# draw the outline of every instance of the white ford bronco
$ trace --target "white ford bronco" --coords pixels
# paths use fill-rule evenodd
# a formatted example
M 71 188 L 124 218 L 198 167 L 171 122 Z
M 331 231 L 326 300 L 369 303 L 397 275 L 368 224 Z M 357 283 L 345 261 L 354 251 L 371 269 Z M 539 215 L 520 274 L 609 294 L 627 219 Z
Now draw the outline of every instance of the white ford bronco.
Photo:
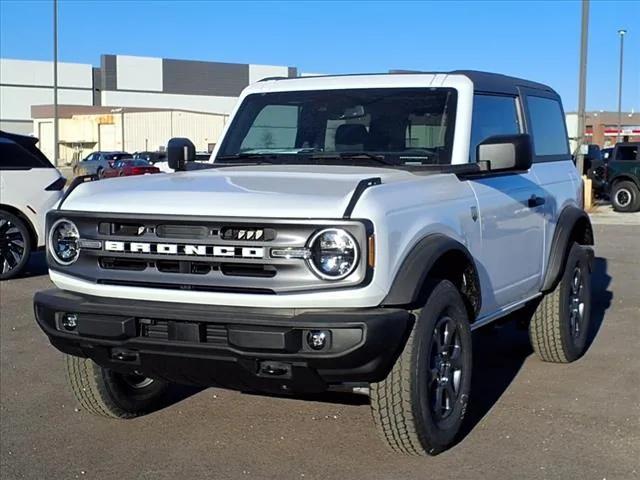
M 86 411 L 126 419 L 152 410 L 172 383 L 196 384 L 257 392 L 298 395 L 335 389 L 369 389 L 373 417 L 382 437 L 394 450 L 412 455 L 436 454 L 454 443 L 469 404 L 472 367 L 471 331 L 516 311 L 528 326 L 533 348 L 545 362 L 572 362 L 585 352 L 590 318 L 590 277 L 593 237 L 590 220 L 581 207 L 582 184 L 570 155 L 560 97 L 546 85 L 490 73 L 460 71 L 445 73 L 362 75 L 264 80 L 245 89 L 207 168 L 191 171 L 194 148 L 189 139 L 171 139 L 167 154 L 174 173 L 93 181 L 77 179 L 47 220 L 49 273 L 57 289 L 38 292 L 34 300 L 37 322 L 55 347 L 64 352 L 71 388 Z

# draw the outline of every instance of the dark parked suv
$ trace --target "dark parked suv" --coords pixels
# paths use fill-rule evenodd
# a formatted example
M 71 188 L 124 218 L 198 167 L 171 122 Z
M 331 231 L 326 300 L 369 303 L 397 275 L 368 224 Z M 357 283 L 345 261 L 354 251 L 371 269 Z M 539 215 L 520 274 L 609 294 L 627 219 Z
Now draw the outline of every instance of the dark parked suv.
M 614 209 L 623 212 L 634 212 L 640 210 L 640 157 L 639 152 L 640 142 L 634 142 L 630 143 L 620 143 L 616 145 L 609 159 L 607 166 L 607 179 L 611 201 Z

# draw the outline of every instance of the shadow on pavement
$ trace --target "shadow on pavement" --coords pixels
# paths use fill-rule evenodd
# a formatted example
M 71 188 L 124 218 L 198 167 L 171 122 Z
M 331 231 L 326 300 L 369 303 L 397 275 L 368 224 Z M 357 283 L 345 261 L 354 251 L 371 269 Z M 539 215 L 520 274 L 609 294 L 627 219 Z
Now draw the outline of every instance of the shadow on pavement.
M 589 336 L 587 341 L 588 349 L 595 339 L 599 331 L 604 320 L 605 312 L 610 307 L 613 297 L 613 293 L 607 289 L 611 282 L 611 277 L 608 273 L 607 260 L 601 257 L 597 257 L 593 259 L 592 282 L 592 293 L 591 320 Z
M 473 333 L 473 353 L 474 361 L 469 409 L 457 443 L 462 441 L 494 406 L 515 378 L 526 358 L 533 353 L 529 341 L 527 329 L 518 328 L 518 320 L 522 321 L 527 312 L 523 310 L 510 315 L 502 325 L 481 328 Z M 607 272 L 607 260 L 598 256 L 593 261 L 592 284 L 592 303 L 590 332 L 587 349 L 592 344 L 603 323 L 606 310 L 609 308 L 613 295 L 608 289 L 611 279 Z
M 45 275 L 48 273 L 48 269 L 46 259 L 46 253 L 43 251 L 34 251 L 31 255 L 24 271 L 14 279 L 20 279 L 33 277 Z

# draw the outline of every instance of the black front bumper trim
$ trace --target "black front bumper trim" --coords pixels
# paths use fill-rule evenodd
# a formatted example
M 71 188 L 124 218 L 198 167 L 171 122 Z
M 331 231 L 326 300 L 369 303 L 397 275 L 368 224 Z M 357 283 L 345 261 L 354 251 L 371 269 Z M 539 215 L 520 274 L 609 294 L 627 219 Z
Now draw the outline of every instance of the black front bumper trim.
M 55 347 L 68 354 L 90 358 L 102 366 L 125 372 L 135 371 L 177 383 L 218 386 L 242 390 L 287 393 L 305 393 L 322 391 L 331 386 L 347 383 L 375 382 L 385 378 L 405 343 L 414 317 L 405 310 L 380 308 L 352 309 L 311 309 L 307 310 L 217 306 L 102 298 L 53 289 L 36 293 L 34 305 L 37 322 Z M 306 342 L 309 331 L 326 331 L 327 344 L 320 350 L 314 350 Z M 77 329 L 71 332 L 61 327 L 61 318 L 66 314 L 76 314 Z

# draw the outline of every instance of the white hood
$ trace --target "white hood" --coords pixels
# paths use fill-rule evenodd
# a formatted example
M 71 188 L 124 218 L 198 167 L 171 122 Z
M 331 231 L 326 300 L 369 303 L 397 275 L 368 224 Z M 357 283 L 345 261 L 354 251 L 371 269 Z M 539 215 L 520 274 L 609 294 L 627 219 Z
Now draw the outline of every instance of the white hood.
M 370 177 L 381 177 L 383 184 L 416 178 L 409 172 L 382 168 L 339 166 L 305 166 L 269 165 L 263 166 L 230 167 L 207 170 L 115 178 L 81 184 L 71 193 L 62 206 L 63 210 L 121 213 L 250 217 L 309 218 L 341 218 L 359 181 Z

